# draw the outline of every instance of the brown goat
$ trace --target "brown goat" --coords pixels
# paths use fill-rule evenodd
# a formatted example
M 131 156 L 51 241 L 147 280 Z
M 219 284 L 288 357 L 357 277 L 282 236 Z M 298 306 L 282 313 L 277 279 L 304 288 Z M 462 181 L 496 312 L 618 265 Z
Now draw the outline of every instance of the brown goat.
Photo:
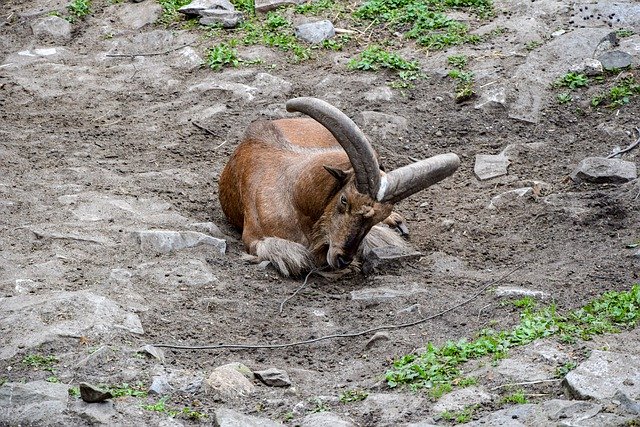
M 386 245 L 404 245 L 404 241 L 390 227 L 375 225 L 382 222 L 405 230 L 402 217 L 392 211 L 395 203 L 451 175 L 460 164 L 456 154 L 440 155 L 385 173 L 380 170 L 376 154 L 366 137 L 350 118 L 330 104 L 315 98 L 296 98 L 287 103 L 287 110 L 305 113 L 312 118 L 296 118 L 254 122 L 248 128 L 243 139 L 221 174 L 219 182 L 219 197 L 222 208 L 232 225 L 242 230 L 242 239 L 249 253 L 260 261 L 269 260 L 284 275 L 298 275 L 313 268 L 327 265 L 339 270 L 349 265 L 359 252 Z

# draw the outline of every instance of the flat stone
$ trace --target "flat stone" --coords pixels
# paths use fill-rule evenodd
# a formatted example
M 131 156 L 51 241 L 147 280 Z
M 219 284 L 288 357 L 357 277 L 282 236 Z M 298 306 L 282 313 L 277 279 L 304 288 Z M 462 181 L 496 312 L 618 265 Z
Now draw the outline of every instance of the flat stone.
M 63 43 L 69 41 L 71 38 L 71 24 L 65 19 L 55 16 L 49 16 L 36 20 L 31 26 L 32 30 L 35 37 L 41 39 L 50 39 L 55 42 Z
M 356 120 L 366 134 L 372 137 L 376 137 L 385 138 L 389 136 L 394 136 L 394 137 L 405 134 L 408 130 L 409 126 L 409 122 L 405 117 L 373 111 L 363 111 L 357 115 Z
M 384 341 L 388 341 L 390 340 L 390 336 L 388 332 L 384 331 L 380 331 L 378 332 L 377 332 L 369 339 L 365 345 L 365 349 L 369 349 L 374 347 L 374 346 L 380 342 Z
M 346 420 L 335 414 L 328 412 L 322 412 L 318 413 L 315 413 L 305 416 L 302 420 L 300 424 L 301 427 L 355 427 L 355 424 L 348 420 Z
M 513 189 L 493 197 L 490 202 L 487 206 L 487 209 L 495 210 L 501 208 L 509 206 L 517 202 L 526 200 L 526 196 L 529 196 L 533 194 L 533 188 L 529 187 L 522 187 L 524 188 Z
M 414 295 L 417 293 L 424 293 L 428 290 L 415 287 L 411 289 L 402 288 L 404 289 L 395 289 L 383 286 L 384 287 L 366 288 L 349 292 L 353 301 L 381 301 L 388 300 L 400 297 L 406 297 Z
M 495 289 L 495 295 L 499 297 L 529 297 L 541 299 L 545 299 L 549 297 L 549 294 L 543 291 L 529 289 L 520 287 L 506 286 L 500 286 Z
M 287 373 L 284 371 L 274 368 L 269 368 L 269 369 L 258 371 L 253 372 L 256 377 L 266 385 L 276 387 L 288 387 L 292 384 Z
M 51 383 L 44 381 L 35 381 L 26 383 L 6 383 L 0 387 L 0 425 L 51 425 L 53 420 L 57 420 L 61 425 L 65 425 L 63 414 L 67 406 L 68 398 L 68 386 L 61 383 Z
M 592 58 L 585 58 L 580 62 L 570 67 L 569 70 L 571 72 L 584 74 L 589 77 L 593 77 L 602 75 L 604 71 L 603 65 L 599 60 Z
M 493 155 L 478 154 L 475 159 L 474 172 L 477 178 L 482 181 L 501 176 L 506 175 L 508 167 L 510 163 L 508 157 L 503 154 Z
M 283 95 L 287 95 L 291 93 L 293 86 L 291 82 L 280 77 L 272 75 L 268 73 L 258 73 L 255 78 L 254 82 L 252 83 L 258 90 L 261 94 L 275 97 L 279 97 Z
M 433 405 L 432 410 L 434 414 L 439 414 L 446 411 L 453 412 L 459 411 L 470 405 L 481 405 L 490 402 L 494 397 L 481 388 L 476 386 L 469 387 L 457 389 L 443 396 Z
M 113 401 L 106 401 L 99 404 L 95 404 L 87 403 L 81 400 L 77 400 L 70 405 L 70 410 L 81 417 L 83 419 L 87 421 L 92 425 L 116 425 L 113 421 L 114 416 L 117 416 Z
M 97 403 L 102 402 L 113 397 L 111 393 L 108 391 L 103 390 L 97 387 L 90 384 L 84 383 L 79 384 L 80 395 L 81 399 L 85 402 L 90 403 Z
M 408 416 L 417 412 L 429 405 L 429 401 L 418 394 L 408 393 L 370 393 L 359 405 L 359 409 L 365 418 L 376 419 L 376 424 L 388 426 L 402 425 L 402 423 Z
M 417 260 L 422 256 L 422 254 L 410 248 L 405 248 L 393 246 L 374 247 L 366 256 L 362 265 L 362 270 L 364 274 L 369 274 L 378 268 L 389 268 L 395 265 L 400 265 Z
M 193 0 L 192 2 L 186 5 L 179 8 L 177 11 L 187 15 L 203 16 L 202 12 L 210 10 L 231 11 L 235 11 L 235 8 L 231 2 L 227 0 Z
M 622 183 L 637 179 L 637 168 L 634 162 L 617 159 L 610 159 L 599 157 L 590 157 L 581 161 L 571 175 L 572 179 L 577 182 L 606 183 Z
M 145 26 L 153 24 L 161 17 L 163 12 L 162 7 L 158 2 L 144 1 L 145 2 L 133 3 L 127 3 L 119 5 L 115 10 L 115 15 L 122 24 L 125 27 L 131 30 L 138 30 Z
M 38 295 L 23 295 L 0 299 L 0 333 L 3 337 L 3 344 L 0 348 L 0 359 L 10 358 L 20 350 L 29 349 L 54 340 L 61 336 L 86 336 L 96 339 L 100 336 L 104 338 L 121 331 L 125 331 L 136 334 L 144 334 L 139 318 L 135 313 L 127 312 L 111 299 L 84 290 L 72 292 L 51 292 Z
M 334 36 L 335 36 L 335 30 L 331 21 L 327 20 L 321 20 L 323 21 L 312 22 L 299 25 L 295 28 L 295 36 L 311 44 L 317 44 Z
M 150 394 L 158 395 L 162 396 L 173 391 L 173 387 L 169 383 L 168 379 L 164 376 L 158 375 L 160 376 L 153 376 L 152 383 L 149 387 L 148 392 Z
M 387 86 L 380 86 L 382 87 L 377 87 L 365 92 L 364 96 L 367 101 L 382 101 L 389 102 L 393 97 L 393 92 L 391 88 Z
M 237 369 L 237 365 L 231 364 L 215 368 L 209 377 L 204 381 L 206 392 L 215 394 L 219 398 L 223 400 L 241 398 L 250 395 L 255 391 L 255 387 L 251 381 Z
M 596 59 L 601 62 L 602 66 L 605 70 L 618 70 L 627 68 L 631 66 L 633 62 L 633 56 L 625 52 L 617 50 L 615 51 L 605 52 L 600 56 Z
M 227 408 L 220 408 L 215 411 L 214 418 L 215 416 L 214 426 L 219 427 L 275 427 L 282 426 L 282 424 L 265 418 L 246 415 Z
M 226 241 L 202 233 L 191 231 L 153 230 L 137 231 L 137 238 L 142 250 L 147 251 L 153 251 L 161 253 L 167 253 L 187 248 L 203 245 L 213 246 L 222 256 L 226 250 Z
M 483 109 L 487 110 L 494 109 L 502 109 L 502 110 L 506 108 L 506 92 L 505 88 L 501 87 L 489 87 L 488 89 L 481 92 L 478 100 L 474 106 L 475 109 Z
M 241 22 L 243 17 L 242 13 L 237 12 L 233 11 L 229 11 L 220 9 L 211 9 L 209 10 L 204 10 L 200 12 L 201 19 L 200 17 L 199 23 L 203 25 L 220 25 L 224 28 L 234 28 Z
M 261 13 L 265 13 L 276 9 L 282 6 L 304 4 L 308 0 L 255 0 L 255 11 Z
M 184 48 L 179 50 L 178 50 L 176 56 L 177 60 L 170 65 L 175 68 L 190 71 L 200 68 L 204 62 L 203 60 L 194 48 L 188 46 Z
M 568 373 L 563 383 L 566 388 L 571 395 L 581 399 L 595 399 L 600 400 L 613 397 L 618 390 L 629 396 L 640 396 L 640 356 L 630 353 L 618 353 L 606 351 L 593 350 L 589 358 L 575 369 Z

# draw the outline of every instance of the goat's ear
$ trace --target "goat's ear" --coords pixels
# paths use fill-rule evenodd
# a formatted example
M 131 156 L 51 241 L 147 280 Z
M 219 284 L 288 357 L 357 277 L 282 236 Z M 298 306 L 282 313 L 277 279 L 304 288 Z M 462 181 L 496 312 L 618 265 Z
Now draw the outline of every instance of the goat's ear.
M 342 185 L 344 185 L 348 179 L 348 175 L 345 171 L 330 166 L 324 165 L 325 170 L 330 174 Z

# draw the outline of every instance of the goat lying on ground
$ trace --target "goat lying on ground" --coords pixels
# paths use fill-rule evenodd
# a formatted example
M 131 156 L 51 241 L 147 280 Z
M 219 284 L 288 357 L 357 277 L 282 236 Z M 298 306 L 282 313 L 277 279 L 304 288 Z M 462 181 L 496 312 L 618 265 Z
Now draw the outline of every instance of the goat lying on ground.
M 319 99 L 305 97 L 291 100 L 286 104 L 287 110 L 305 113 L 312 118 L 295 118 L 253 122 L 221 174 L 219 182 L 219 197 L 222 208 L 232 225 L 242 230 L 242 239 L 249 253 L 260 261 L 268 260 L 284 275 L 296 275 L 327 264 L 334 269 L 341 269 L 349 265 L 359 252 L 386 245 L 404 245 L 403 239 L 389 227 L 376 225 L 381 222 L 404 230 L 403 218 L 392 210 L 395 203 L 451 175 L 459 165 L 458 157 L 451 153 L 432 157 L 386 173 L 380 170 L 376 154 L 366 137 L 353 121 L 338 109 Z

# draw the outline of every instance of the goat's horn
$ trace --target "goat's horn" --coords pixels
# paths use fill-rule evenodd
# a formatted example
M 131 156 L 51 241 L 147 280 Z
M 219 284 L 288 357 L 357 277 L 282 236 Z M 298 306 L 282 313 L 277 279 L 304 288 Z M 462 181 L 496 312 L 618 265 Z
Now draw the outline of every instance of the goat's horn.
M 379 193 L 376 198 L 382 202 L 391 203 L 395 203 L 409 196 L 430 186 L 451 175 L 458 168 L 460 161 L 457 155 L 452 153 L 448 153 L 434 156 L 394 170 L 390 172 L 384 177 Z
M 355 173 L 356 188 L 360 193 L 367 194 L 375 198 L 380 186 L 380 171 L 378 162 L 374 151 L 366 136 L 351 119 L 335 107 L 319 99 L 308 97 L 301 97 L 290 100 L 285 104 L 288 112 L 301 112 L 313 118 L 331 132 L 347 154 Z

